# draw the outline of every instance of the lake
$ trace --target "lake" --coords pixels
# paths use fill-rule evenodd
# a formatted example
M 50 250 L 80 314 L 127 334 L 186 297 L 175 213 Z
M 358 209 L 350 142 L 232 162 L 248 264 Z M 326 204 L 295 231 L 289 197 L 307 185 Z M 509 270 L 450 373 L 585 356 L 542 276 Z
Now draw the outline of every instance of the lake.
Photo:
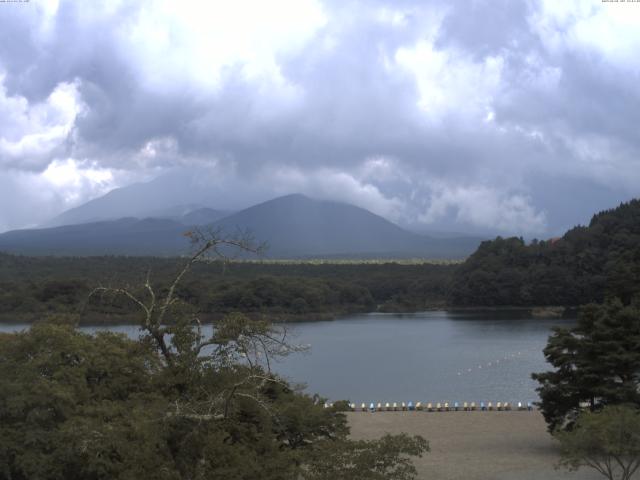
M 552 319 L 527 318 L 517 311 L 483 312 L 449 312 L 439 311 L 410 314 L 369 314 L 355 315 L 333 321 L 295 323 L 287 325 L 294 343 L 311 345 L 308 353 L 296 354 L 274 363 L 273 369 L 295 383 L 305 382 L 309 393 L 318 393 L 332 400 L 348 399 L 354 402 L 449 402 L 460 401 L 526 402 L 538 399 L 535 389 L 537 385 L 530 377 L 531 373 L 549 369 L 542 353 L 551 329 L 555 325 L 571 325 L 571 321 Z M 135 337 L 139 334 L 137 326 L 114 326 L 109 329 Z M 13 331 L 27 328 L 26 324 L 0 325 L 0 331 Z M 82 327 L 86 331 L 95 331 L 97 327 Z

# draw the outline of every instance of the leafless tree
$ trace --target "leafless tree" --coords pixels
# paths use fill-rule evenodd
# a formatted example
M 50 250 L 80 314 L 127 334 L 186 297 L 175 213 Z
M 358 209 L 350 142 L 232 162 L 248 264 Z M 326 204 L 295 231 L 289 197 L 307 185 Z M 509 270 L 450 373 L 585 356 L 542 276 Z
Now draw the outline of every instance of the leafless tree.
M 143 285 L 143 294 L 136 294 L 134 289 L 127 287 L 98 286 L 89 296 L 122 296 L 138 307 L 142 315 L 140 327 L 147 339 L 151 340 L 161 355 L 166 367 L 177 368 L 187 363 L 191 369 L 196 365 L 208 365 L 220 369 L 234 369 L 244 372 L 232 384 L 220 391 L 202 390 L 197 397 L 186 400 L 176 400 L 173 410 L 170 414 L 201 421 L 226 417 L 233 399 L 241 397 L 250 398 L 267 410 L 269 406 L 259 393 L 267 382 L 280 382 L 271 372 L 271 362 L 274 357 L 287 355 L 305 348 L 288 343 L 287 330 L 283 327 L 276 327 L 266 320 L 252 320 L 241 314 L 230 315 L 213 325 L 211 336 L 205 336 L 197 313 L 185 314 L 177 289 L 183 279 L 197 262 L 221 261 L 225 265 L 239 254 L 260 254 L 266 245 L 257 245 L 249 233 L 241 231 L 232 236 L 226 236 L 219 230 L 197 228 L 184 233 L 191 243 L 191 253 L 164 293 L 152 285 L 149 271 Z

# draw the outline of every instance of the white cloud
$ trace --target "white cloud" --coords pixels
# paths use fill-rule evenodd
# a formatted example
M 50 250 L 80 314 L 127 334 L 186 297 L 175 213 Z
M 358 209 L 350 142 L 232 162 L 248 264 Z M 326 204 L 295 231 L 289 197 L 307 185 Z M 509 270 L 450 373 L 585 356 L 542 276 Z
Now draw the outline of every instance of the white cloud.
M 63 207 L 68 208 L 75 205 L 84 198 L 97 196 L 106 193 L 115 186 L 114 172 L 110 169 L 101 168 L 94 163 L 85 163 L 69 158 L 65 160 L 54 160 L 39 177 L 40 181 L 43 180 L 50 184 L 53 189 L 60 192 L 63 202 Z
M 326 16 L 320 3 L 314 0 L 280 0 L 269 2 L 257 2 L 246 0 L 230 2 L 222 0 L 202 2 L 196 0 L 176 1 L 158 0 L 147 2 L 135 18 L 129 21 L 121 28 L 119 37 L 123 50 L 132 57 L 141 78 L 149 87 L 163 91 L 183 88 L 192 85 L 209 90 L 219 87 L 225 68 L 240 67 L 247 79 L 265 78 L 286 89 L 287 82 L 280 72 L 278 62 L 279 56 L 296 54 L 326 22 Z M 128 45 L 135 45 L 136 49 L 128 49 Z
M 397 50 L 395 57 L 397 64 L 411 72 L 415 77 L 420 97 L 417 103 L 430 118 L 437 120 L 446 115 L 450 115 L 473 120 L 485 116 L 491 105 L 494 96 L 499 93 L 501 85 L 501 74 L 503 67 L 503 60 L 500 56 L 487 57 L 477 62 L 468 55 L 455 49 L 443 50 L 435 48 L 433 40 L 419 42 L 411 48 L 404 47 Z
M 575 2 L 561 2 L 553 0 L 544 0 L 541 4 L 541 9 L 531 17 L 530 21 L 535 31 L 537 31 L 541 39 L 550 50 L 557 53 L 565 53 L 569 50 L 596 51 L 609 63 L 625 71 L 640 72 L 640 57 L 637 53 L 640 49 L 640 5 L 636 2 L 605 2 L 586 0 Z
M 78 82 L 60 83 L 44 101 L 32 104 L 24 97 L 17 95 L 9 96 L 3 84 L 3 77 L 0 77 L 0 162 L 13 168 L 38 169 L 45 167 L 59 151 L 70 137 L 77 117 L 83 112 L 84 106 L 78 92 Z
M 447 216 L 455 216 L 456 220 L 462 224 L 467 223 L 479 227 L 496 229 L 508 233 L 521 232 L 527 234 L 538 234 L 544 232 L 547 226 L 545 213 L 537 211 L 531 203 L 531 199 L 521 194 L 498 191 L 493 188 L 482 186 L 456 186 L 441 185 L 433 187 L 429 201 L 429 205 L 425 212 L 420 215 L 419 220 L 429 225 Z

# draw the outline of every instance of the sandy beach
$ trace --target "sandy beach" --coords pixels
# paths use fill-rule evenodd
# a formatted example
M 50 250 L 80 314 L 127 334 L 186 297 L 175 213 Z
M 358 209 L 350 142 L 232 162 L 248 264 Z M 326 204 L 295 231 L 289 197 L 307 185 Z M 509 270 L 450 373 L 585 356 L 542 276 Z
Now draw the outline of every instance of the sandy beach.
M 352 436 L 358 439 L 371 439 L 387 433 L 398 433 L 419 434 L 429 440 L 431 451 L 415 461 L 420 479 L 439 480 L 593 480 L 603 477 L 588 468 L 576 472 L 554 469 L 558 456 L 556 444 L 548 433 L 542 415 L 538 412 L 523 412 L 519 411 L 495 412 L 382 412 L 372 413 L 352 412 L 348 413 Z

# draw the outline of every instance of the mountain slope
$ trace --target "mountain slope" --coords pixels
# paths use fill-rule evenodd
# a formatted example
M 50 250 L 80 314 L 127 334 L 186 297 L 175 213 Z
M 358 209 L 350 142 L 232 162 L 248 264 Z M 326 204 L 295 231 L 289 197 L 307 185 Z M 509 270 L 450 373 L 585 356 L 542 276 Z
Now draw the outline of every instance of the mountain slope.
M 206 187 L 194 183 L 194 176 L 186 172 L 173 172 L 156 178 L 151 181 L 143 183 L 136 183 L 128 186 L 115 189 L 102 196 L 87 202 L 75 208 L 66 211 L 42 226 L 48 227 L 118 219 L 125 217 L 133 217 L 144 218 L 148 217 L 169 218 L 183 215 L 188 212 L 209 204 L 204 198 L 206 191 Z
M 211 224 L 231 214 L 232 213 L 228 211 L 211 209 L 211 208 L 204 207 L 204 208 L 195 209 L 187 213 L 176 219 L 185 225 L 195 226 Z
M 172 255 L 185 253 L 188 245 L 183 233 L 189 225 L 196 225 L 215 220 L 210 226 L 227 234 L 233 234 L 239 230 L 248 230 L 258 242 L 268 242 L 267 258 L 319 257 L 385 257 L 390 258 L 405 257 L 460 258 L 469 254 L 479 245 L 479 239 L 469 238 L 444 239 L 427 237 L 406 231 L 381 217 L 361 208 L 343 203 L 315 200 L 296 194 L 274 199 L 217 220 L 224 213 L 210 209 L 201 209 L 181 217 L 179 221 L 168 219 L 150 219 L 140 220 L 132 218 L 44 229 L 14 231 L 0 235 L 0 250 L 16 253 L 70 255 L 107 254 L 152 255 Z
M 249 208 L 216 222 L 215 226 L 229 232 L 245 228 L 250 230 L 256 239 L 269 243 L 268 256 L 272 257 L 295 256 L 415 256 L 463 256 L 469 253 L 477 244 L 475 240 L 462 240 L 452 242 L 429 238 L 406 231 L 385 219 L 366 210 L 352 205 L 335 202 L 314 200 L 299 194 L 295 194 L 274 199 Z
M 51 228 L 10 231 L 0 235 L 0 250 L 15 253 L 38 255 L 67 255 L 72 256 L 95 255 L 174 255 L 185 250 L 186 240 L 182 234 L 186 229 L 183 224 L 170 220 L 152 218 L 141 220 L 134 218 L 125 218 L 113 221 L 107 221 L 63 226 Z

